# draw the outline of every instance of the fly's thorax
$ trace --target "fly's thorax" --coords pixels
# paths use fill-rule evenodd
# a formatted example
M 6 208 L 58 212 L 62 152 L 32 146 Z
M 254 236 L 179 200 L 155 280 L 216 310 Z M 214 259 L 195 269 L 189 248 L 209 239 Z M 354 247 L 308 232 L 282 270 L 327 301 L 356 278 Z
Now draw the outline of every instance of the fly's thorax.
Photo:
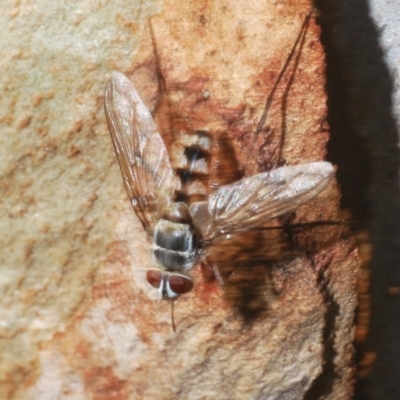
M 184 271 L 192 268 L 197 260 L 198 256 L 196 248 L 197 235 L 190 216 L 188 208 L 185 203 L 177 202 L 171 204 L 165 211 L 162 218 L 158 221 L 155 227 L 153 237 L 153 254 L 158 263 L 164 267 L 168 271 Z

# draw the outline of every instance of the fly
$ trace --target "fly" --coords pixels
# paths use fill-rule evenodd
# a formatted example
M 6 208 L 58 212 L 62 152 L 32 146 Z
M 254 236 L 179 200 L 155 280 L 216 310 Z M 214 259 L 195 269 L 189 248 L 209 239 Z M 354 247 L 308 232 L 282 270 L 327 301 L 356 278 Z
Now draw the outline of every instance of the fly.
M 152 249 L 153 257 L 158 266 L 150 269 L 146 272 L 147 282 L 158 290 L 164 300 L 174 300 L 193 289 L 194 282 L 190 272 L 194 265 L 206 257 L 207 249 L 222 238 L 231 237 L 260 227 L 270 220 L 295 209 L 319 194 L 326 186 L 334 175 L 333 166 L 328 162 L 318 162 L 289 166 L 285 166 L 251 176 L 217 188 L 210 194 L 202 193 L 201 197 L 182 199 L 176 197 L 175 177 L 176 173 L 172 167 L 166 146 L 147 107 L 143 103 L 132 83 L 122 73 L 114 72 L 106 87 L 105 96 L 105 113 L 126 189 L 136 214 L 153 242 Z M 206 157 L 209 150 L 209 140 L 201 131 L 192 147 L 194 151 L 193 164 L 200 163 Z

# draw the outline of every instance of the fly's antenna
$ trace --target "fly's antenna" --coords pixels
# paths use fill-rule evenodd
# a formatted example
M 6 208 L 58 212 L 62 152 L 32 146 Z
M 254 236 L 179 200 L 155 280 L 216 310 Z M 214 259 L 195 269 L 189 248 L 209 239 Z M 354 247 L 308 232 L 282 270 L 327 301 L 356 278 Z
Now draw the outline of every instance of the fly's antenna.
M 304 43 L 305 38 L 305 34 L 309 25 L 312 13 L 312 9 L 306 16 L 300 30 L 300 32 L 279 74 L 277 79 L 274 84 L 267 98 L 263 114 L 258 124 L 251 143 L 250 148 L 253 149 L 257 140 L 263 128 L 268 115 L 269 110 L 271 106 L 273 98 L 279 84 L 287 70 L 293 58 L 300 43 L 301 43 L 300 47 L 302 47 Z M 279 151 L 278 164 L 280 163 L 282 156 L 282 152 L 283 148 L 284 138 L 281 138 L 281 142 L 279 147 Z M 248 163 L 253 152 L 249 151 L 243 169 L 245 169 Z M 293 81 L 294 71 L 289 81 L 288 88 L 290 87 Z M 295 72 L 300 55 L 299 51 L 296 62 L 294 70 Z

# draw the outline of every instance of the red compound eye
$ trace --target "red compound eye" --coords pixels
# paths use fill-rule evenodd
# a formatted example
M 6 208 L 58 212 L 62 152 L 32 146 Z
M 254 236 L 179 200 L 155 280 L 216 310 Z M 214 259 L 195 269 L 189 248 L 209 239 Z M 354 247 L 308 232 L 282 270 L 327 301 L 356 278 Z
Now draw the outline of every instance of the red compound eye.
M 192 289 L 194 285 L 193 280 L 189 277 L 184 275 L 176 274 L 170 274 L 168 277 L 168 281 L 170 289 L 176 294 L 179 295 L 187 293 L 192 290 Z
M 154 287 L 154 288 L 159 289 L 160 286 L 163 279 L 163 272 L 159 270 L 155 269 L 148 269 L 146 273 L 146 278 L 149 284 Z

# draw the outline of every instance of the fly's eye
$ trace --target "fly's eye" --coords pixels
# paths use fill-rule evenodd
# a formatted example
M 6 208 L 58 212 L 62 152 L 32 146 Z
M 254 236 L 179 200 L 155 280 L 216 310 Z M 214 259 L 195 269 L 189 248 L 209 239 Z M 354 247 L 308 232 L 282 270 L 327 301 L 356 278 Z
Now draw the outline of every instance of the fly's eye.
M 159 289 L 160 286 L 163 279 L 163 272 L 159 270 L 155 269 L 148 269 L 146 273 L 146 278 L 149 284 L 154 287 L 154 288 Z
M 176 274 L 170 274 L 168 277 L 168 281 L 169 287 L 175 294 L 179 295 L 187 293 L 192 290 L 192 289 L 194 285 L 193 280 L 189 277 L 184 275 Z

